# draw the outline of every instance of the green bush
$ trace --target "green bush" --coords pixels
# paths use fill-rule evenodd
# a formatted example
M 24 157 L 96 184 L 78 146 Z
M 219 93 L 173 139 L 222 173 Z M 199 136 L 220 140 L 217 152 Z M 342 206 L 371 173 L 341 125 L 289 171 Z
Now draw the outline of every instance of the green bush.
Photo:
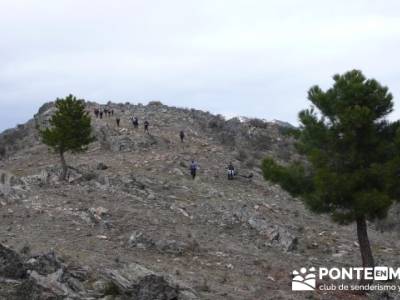
M 307 174 L 305 168 L 301 164 L 297 162 L 285 167 L 279 165 L 271 158 L 265 158 L 262 163 L 262 167 L 263 175 L 265 179 L 278 184 L 285 190 L 289 192 L 292 196 L 296 196 L 308 193 L 312 191 L 313 187 L 312 178 L 310 174 Z

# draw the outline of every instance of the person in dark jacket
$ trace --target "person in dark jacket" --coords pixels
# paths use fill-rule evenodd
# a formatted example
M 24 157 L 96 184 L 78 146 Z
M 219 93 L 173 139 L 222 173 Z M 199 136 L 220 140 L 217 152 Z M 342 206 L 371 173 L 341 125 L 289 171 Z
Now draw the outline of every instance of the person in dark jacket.
M 183 143 L 184 142 L 185 134 L 183 130 L 181 130 L 179 135 L 180 137 L 181 143 Z
M 235 175 L 235 169 L 231 161 L 228 166 L 228 180 L 233 180 Z
M 193 159 L 190 166 L 190 172 L 193 179 L 194 180 L 197 174 L 198 165 L 197 164 Z
M 145 119 L 144 126 L 144 131 L 149 134 L 149 122 L 146 120 Z

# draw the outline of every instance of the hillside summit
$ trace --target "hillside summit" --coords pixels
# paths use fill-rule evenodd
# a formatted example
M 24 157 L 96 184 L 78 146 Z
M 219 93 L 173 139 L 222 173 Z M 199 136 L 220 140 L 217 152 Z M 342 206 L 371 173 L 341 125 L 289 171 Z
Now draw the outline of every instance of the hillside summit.
M 87 110 L 92 114 L 92 124 L 96 139 L 86 153 L 66 156 L 69 167 L 67 184 L 59 181 L 60 165 L 57 155 L 51 153 L 38 137 L 37 126 L 46 126 L 54 110 L 54 102 L 43 105 L 33 119 L 0 135 L 0 242 L 0 288 L 0 299 L 167 299 L 312 299 L 362 299 L 366 297 L 348 292 L 324 293 L 294 293 L 290 291 L 291 272 L 304 266 L 359 266 L 358 244 L 354 242 L 354 226 L 337 226 L 326 216 L 311 215 L 298 200 L 291 197 L 277 186 L 263 180 L 259 166 L 263 157 L 272 156 L 283 163 L 298 159 L 293 150 L 293 141 L 283 134 L 287 128 L 286 123 L 278 122 L 270 123 L 255 119 L 230 119 L 197 110 L 169 107 L 158 102 L 140 105 L 108 103 L 107 107 L 113 110 L 114 115 L 96 118 L 92 112 L 101 105 L 87 101 Z M 394 233 L 377 231 L 376 224 L 370 224 L 370 237 L 379 265 L 398 265 L 399 242 Z M 239 172 L 234 180 L 227 180 L 227 166 L 231 161 Z M 199 164 L 198 176 L 193 181 L 188 170 L 192 159 Z M 138 116 L 140 126 L 136 130 L 129 119 Z M 143 131 L 143 120 L 149 120 L 149 135 Z M 182 129 L 185 133 L 185 141 L 181 142 L 178 135 Z M 382 300 L 380 293 L 371 293 L 369 297 Z M 115 120 L 118 116 L 121 120 L 119 128 Z

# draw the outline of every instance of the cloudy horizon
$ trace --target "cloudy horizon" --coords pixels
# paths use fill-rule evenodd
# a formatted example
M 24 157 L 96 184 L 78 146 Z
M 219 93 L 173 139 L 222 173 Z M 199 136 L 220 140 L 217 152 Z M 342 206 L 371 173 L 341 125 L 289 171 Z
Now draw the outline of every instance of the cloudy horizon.
M 2 38 L 0 61 L 0 131 L 28 121 L 43 103 L 71 94 L 90 101 L 146 103 L 155 100 L 170 105 L 200 109 L 227 116 L 244 116 L 281 120 L 296 124 L 298 111 L 308 107 L 307 90 L 316 83 L 325 89 L 332 85 L 332 75 L 359 68 L 369 78 L 374 78 L 389 88 L 394 97 L 395 111 L 390 117 L 397 120 L 400 116 L 400 89 L 399 78 L 400 62 L 397 51 L 400 45 L 400 2 L 394 0 L 380 1 L 373 0 L 303 1 L 292 0 L 272 1 L 252 0 L 150 1 L 85 1 L 69 0 L 49 1 L 5 0 L 0 3 L 0 30 Z

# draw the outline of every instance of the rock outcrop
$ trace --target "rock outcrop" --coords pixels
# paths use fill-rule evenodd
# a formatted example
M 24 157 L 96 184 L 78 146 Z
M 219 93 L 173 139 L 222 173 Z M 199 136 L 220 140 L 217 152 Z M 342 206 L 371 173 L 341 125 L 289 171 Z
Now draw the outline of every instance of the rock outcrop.
M 11 299 L 96 299 L 110 296 L 122 299 L 155 300 L 175 300 L 198 299 L 196 295 L 186 287 L 182 287 L 171 278 L 165 277 L 137 264 L 129 264 L 118 270 L 111 270 L 107 269 L 100 273 L 96 273 L 88 268 L 69 265 L 60 260 L 53 252 L 25 257 L 14 251 L 0 244 L 0 296 Z M 2 293 L 1 290 L 6 290 L 7 294 Z M 189 294 L 193 298 L 188 298 Z

